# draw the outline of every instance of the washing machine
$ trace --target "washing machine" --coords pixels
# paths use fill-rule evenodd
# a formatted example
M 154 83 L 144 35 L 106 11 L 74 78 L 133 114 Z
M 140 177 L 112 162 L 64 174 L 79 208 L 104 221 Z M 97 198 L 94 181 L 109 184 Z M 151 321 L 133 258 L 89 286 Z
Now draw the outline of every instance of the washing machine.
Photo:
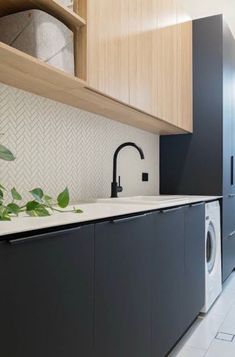
M 220 209 L 220 205 L 219 201 L 214 201 L 206 204 L 205 209 L 205 304 L 201 312 L 206 313 L 211 307 L 222 291 L 222 284 L 221 261 L 221 230 Z

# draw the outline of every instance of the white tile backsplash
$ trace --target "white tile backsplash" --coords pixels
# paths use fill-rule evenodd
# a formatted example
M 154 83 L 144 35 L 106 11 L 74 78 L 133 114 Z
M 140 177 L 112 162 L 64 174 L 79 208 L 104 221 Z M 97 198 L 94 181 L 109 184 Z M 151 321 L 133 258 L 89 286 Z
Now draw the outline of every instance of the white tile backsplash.
M 53 196 L 67 185 L 69 187 L 72 201 L 109 196 L 112 177 L 112 159 L 113 153 L 117 146 L 126 141 L 133 141 L 142 148 L 145 154 L 145 160 L 141 161 L 137 151 L 132 148 L 125 148 L 120 154 L 118 171 L 121 176 L 122 183 L 124 190 L 122 195 L 159 194 L 159 137 L 153 134 L 65 105 L 0 84 L 0 133 L 5 133 L 1 138 L 1 143 L 9 147 L 17 158 L 14 162 L 7 163 L 0 160 L 0 181 L 8 187 L 16 186 L 21 192 L 40 186 Z M 149 182 L 141 182 L 142 172 L 149 172 Z

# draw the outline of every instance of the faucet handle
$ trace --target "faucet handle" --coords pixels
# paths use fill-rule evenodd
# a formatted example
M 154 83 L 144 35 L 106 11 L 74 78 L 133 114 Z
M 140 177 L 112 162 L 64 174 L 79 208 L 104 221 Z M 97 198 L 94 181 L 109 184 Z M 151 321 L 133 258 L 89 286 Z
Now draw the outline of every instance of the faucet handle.
M 122 177 L 118 176 L 118 183 L 117 192 L 122 192 L 123 191 L 123 187 L 121 185 L 121 178 Z

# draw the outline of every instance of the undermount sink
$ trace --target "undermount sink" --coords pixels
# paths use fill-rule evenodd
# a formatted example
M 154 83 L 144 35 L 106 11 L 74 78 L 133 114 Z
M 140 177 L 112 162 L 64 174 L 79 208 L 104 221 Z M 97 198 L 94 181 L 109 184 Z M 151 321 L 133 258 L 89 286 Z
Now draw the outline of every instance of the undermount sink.
M 122 204 L 120 203 L 127 204 L 164 204 L 168 202 L 179 202 L 184 201 L 187 199 L 183 196 L 176 196 L 164 195 L 161 195 L 157 196 L 144 196 L 124 197 L 115 198 L 101 199 L 97 200 L 97 202 L 104 203 L 113 203 Z

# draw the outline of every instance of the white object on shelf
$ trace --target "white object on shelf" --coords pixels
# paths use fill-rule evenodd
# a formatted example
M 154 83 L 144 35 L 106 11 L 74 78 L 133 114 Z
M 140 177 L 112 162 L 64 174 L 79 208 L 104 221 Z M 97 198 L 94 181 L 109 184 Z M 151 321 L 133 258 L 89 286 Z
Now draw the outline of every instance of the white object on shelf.
M 38 10 L 29 10 L 0 18 L 0 41 L 9 45 L 26 53 L 42 60 L 49 64 L 66 72 L 74 75 L 74 57 L 73 32 L 69 29 L 61 22 L 45 12 Z
M 73 5 L 73 0 L 58 0 L 58 4 L 59 2 L 60 4 L 68 7 L 72 7 Z

